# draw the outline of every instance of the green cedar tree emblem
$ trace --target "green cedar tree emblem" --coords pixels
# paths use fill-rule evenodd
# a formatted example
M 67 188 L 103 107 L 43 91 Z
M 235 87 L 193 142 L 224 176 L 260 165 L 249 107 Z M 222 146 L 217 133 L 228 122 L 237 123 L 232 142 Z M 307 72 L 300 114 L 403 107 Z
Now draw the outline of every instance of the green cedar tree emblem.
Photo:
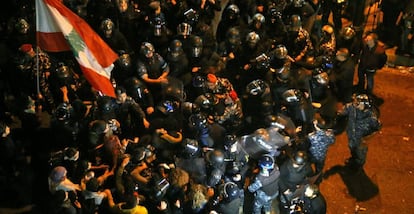
M 83 51 L 85 49 L 85 45 L 84 41 L 80 38 L 79 34 L 73 29 L 72 30 L 66 37 L 71 47 L 76 58 L 78 58 L 78 53 L 79 51 Z

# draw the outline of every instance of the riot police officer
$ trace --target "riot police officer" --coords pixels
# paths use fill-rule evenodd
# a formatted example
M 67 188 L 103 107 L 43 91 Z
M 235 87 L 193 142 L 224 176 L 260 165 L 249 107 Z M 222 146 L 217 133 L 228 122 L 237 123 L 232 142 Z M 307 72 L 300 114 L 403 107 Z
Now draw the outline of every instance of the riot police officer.
M 272 209 L 271 205 L 273 200 L 279 195 L 279 189 L 277 188 L 280 178 L 280 172 L 278 167 L 275 163 L 274 159 L 270 154 L 265 154 L 260 158 L 258 162 L 259 172 L 254 178 L 253 182 L 248 186 L 248 191 L 254 194 L 254 198 L 253 213 L 258 214 L 262 213 L 262 209 L 266 214 L 270 214 Z
M 118 52 L 122 50 L 130 52 L 131 48 L 126 38 L 122 32 L 115 28 L 115 24 L 114 23 L 111 19 L 107 18 L 101 22 L 100 29 L 100 34 L 102 39 L 110 46 L 112 50 Z
M 258 79 L 247 84 L 245 92 L 242 99 L 243 105 L 243 113 L 245 120 L 245 132 L 250 133 L 259 128 L 265 128 L 265 122 L 263 119 L 273 113 L 273 100 L 269 85 L 264 80 Z
M 381 128 L 381 124 L 378 118 L 378 113 L 374 111 L 371 101 L 367 94 L 354 94 L 352 103 L 348 103 L 339 113 L 341 115 L 348 115 L 348 121 L 346 129 L 348 140 L 348 145 L 351 153 L 351 157 L 345 162 L 352 168 L 357 169 L 361 169 L 365 163 L 367 154 L 368 148 L 363 139 L 366 136 L 370 135 Z
M 280 178 L 279 187 L 281 194 L 280 198 L 281 204 L 281 210 L 289 209 L 289 205 L 299 187 L 307 182 L 307 178 L 311 177 L 314 173 L 310 164 L 307 153 L 299 150 L 294 153 L 291 158 L 287 159 L 280 167 Z
M 242 212 L 244 201 L 244 193 L 243 189 L 240 189 L 235 183 L 231 182 L 225 182 L 225 183 L 218 186 L 218 195 L 219 199 L 216 206 L 214 210 L 224 214 L 238 214 Z
M 137 69 L 137 73 L 140 78 L 147 84 L 150 91 L 153 94 L 154 98 L 160 97 L 161 89 L 161 85 L 168 83 L 167 77 L 170 71 L 168 63 L 164 59 L 161 55 L 156 52 L 154 47 L 152 43 L 142 42 L 140 49 L 140 53 L 138 58 Z

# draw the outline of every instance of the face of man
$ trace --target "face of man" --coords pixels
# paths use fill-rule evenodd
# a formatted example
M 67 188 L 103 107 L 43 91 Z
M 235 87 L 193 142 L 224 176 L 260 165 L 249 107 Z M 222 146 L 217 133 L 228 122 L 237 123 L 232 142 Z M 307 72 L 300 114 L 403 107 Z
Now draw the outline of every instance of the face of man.
M 365 41 L 367 45 L 369 48 L 373 48 L 375 45 L 375 41 L 373 37 L 369 35 L 367 37 L 366 35 Z
M 127 10 L 128 6 L 128 1 L 126 0 L 120 0 L 119 3 L 118 9 L 119 7 L 120 12 L 125 12 Z
M 346 59 L 345 55 L 343 53 L 339 52 L 337 52 L 336 57 L 337 60 L 341 62 L 345 61 Z
M 120 103 L 124 103 L 125 102 L 127 98 L 127 94 L 125 93 L 119 93 L 121 94 L 117 94 L 117 102 Z

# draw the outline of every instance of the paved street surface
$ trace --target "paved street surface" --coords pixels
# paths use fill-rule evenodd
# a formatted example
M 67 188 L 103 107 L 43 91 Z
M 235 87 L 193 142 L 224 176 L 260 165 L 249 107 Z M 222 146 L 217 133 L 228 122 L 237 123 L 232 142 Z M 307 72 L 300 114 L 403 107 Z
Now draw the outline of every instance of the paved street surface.
M 414 131 L 414 69 L 408 67 L 385 68 L 377 72 L 374 93 L 385 101 L 380 107 L 381 114 L 380 118 L 383 124 L 381 131 L 367 140 L 368 146 L 368 158 L 363 172 L 354 174 L 344 168 L 344 162 L 350 155 L 345 134 L 339 135 L 335 144 L 330 147 L 325 168 L 328 174 L 326 179 L 321 183 L 321 190 L 327 201 L 329 214 L 355 213 L 356 206 L 360 207 L 359 213 L 388 213 L 413 213 L 414 205 Z

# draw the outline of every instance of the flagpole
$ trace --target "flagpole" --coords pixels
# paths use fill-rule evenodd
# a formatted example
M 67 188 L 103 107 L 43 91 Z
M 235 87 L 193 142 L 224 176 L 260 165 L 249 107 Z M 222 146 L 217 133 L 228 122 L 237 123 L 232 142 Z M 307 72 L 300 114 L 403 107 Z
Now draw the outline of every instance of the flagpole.
M 36 49 L 36 83 L 37 95 L 35 96 L 39 96 L 40 92 L 40 71 L 39 67 L 40 63 L 39 54 L 39 47 L 38 49 L 39 43 L 39 36 L 36 32 L 36 43 L 34 48 Z M 36 28 L 37 30 L 37 25 L 40 23 L 38 19 L 38 17 L 36 14 Z M 35 6 L 36 8 L 35 13 L 37 13 L 38 9 L 37 10 L 38 4 L 38 3 L 36 0 Z

